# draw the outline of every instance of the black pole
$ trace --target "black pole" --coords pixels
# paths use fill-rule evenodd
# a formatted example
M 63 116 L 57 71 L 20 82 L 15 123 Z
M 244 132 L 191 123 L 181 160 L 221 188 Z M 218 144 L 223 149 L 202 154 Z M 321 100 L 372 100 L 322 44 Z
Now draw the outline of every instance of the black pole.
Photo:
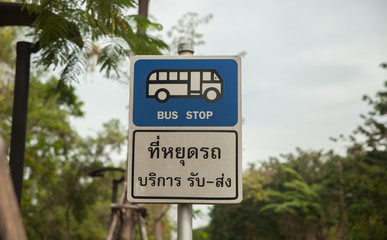
M 117 190 L 118 184 L 121 182 L 118 180 L 113 180 L 112 183 L 113 186 L 112 191 L 112 203 L 117 203 L 117 192 L 118 188 Z
M 123 182 L 124 178 L 123 176 L 122 178 L 115 180 L 112 181 L 112 187 L 113 185 L 112 192 L 112 203 L 117 203 L 117 199 L 118 185 L 119 184 L 122 182 Z M 111 212 L 111 221 L 112 221 L 114 213 L 114 209 L 112 209 Z
M 112 194 L 112 203 L 117 203 L 117 199 L 118 185 L 119 184 L 124 181 L 124 177 L 119 178 L 121 179 L 116 179 L 112 181 L 113 186 L 112 191 L 113 189 Z
M 21 200 L 23 178 L 24 164 L 25 150 L 26 128 L 27 121 L 28 101 L 30 74 L 30 56 L 32 52 L 31 48 L 32 44 L 28 42 L 17 42 L 16 72 L 15 76 L 14 99 L 13 104 L 12 127 L 11 137 L 10 156 L 10 170 L 15 192 L 20 206 Z

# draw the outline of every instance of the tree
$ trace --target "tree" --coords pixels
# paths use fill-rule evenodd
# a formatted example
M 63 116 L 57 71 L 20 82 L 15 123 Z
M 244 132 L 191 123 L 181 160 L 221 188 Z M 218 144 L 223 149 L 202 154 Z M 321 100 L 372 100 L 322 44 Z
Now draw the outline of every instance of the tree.
M 69 117 L 83 117 L 82 104 L 72 86 L 64 85 L 58 88 L 59 80 L 53 77 L 44 76 L 42 71 L 34 70 L 31 78 L 29 116 L 26 142 L 27 148 L 24 179 L 23 194 L 21 209 L 26 230 L 29 239 L 100 239 L 105 237 L 107 233 L 110 215 L 111 188 L 110 181 L 92 181 L 88 175 L 88 171 L 111 163 L 112 153 L 119 152 L 126 142 L 126 129 L 121 126 L 117 120 L 112 120 L 104 125 L 104 130 L 98 133 L 96 137 L 81 138 L 71 127 Z M 5 52 L 2 48 L 0 52 L 2 68 L 0 68 L 0 134 L 9 145 L 11 125 L 13 82 L 11 67 L 14 51 Z M 10 31 L 6 28 L 0 31 L 0 41 L 11 46 L 14 42 L 16 31 Z
M 169 44 L 172 53 L 175 53 L 177 49 L 177 45 L 180 43 L 191 43 L 196 47 L 204 44 L 203 35 L 197 31 L 199 25 L 206 24 L 213 18 L 213 14 L 209 14 L 203 17 L 199 17 L 198 13 L 189 12 L 184 14 L 181 18 L 177 20 L 177 24 L 171 27 L 171 29 L 167 32 L 167 36 L 172 40 Z
M 334 157 L 332 153 L 312 152 L 306 152 L 298 149 L 297 155 L 293 154 L 282 155 L 282 159 L 271 158 L 269 161 L 261 163 L 260 167 L 251 166 L 244 178 L 244 199 L 241 206 L 235 207 L 239 210 L 229 215 L 224 213 L 231 210 L 229 206 L 216 206 L 213 212 L 220 211 L 219 215 L 212 218 L 210 228 L 211 239 L 235 239 L 262 239 L 333 239 L 339 216 L 336 212 L 338 199 L 337 180 L 336 166 L 332 164 Z M 222 222 L 224 225 L 221 230 L 217 230 Z M 229 228 L 234 230 L 231 234 Z
M 345 200 L 348 207 L 348 225 L 349 237 L 353 239 L 385 239 L 387 236 L 387 231 L 385 227 L 387 220 L 387 204 L 385 200 L 387 197 L 387 189 L 385 183 L 387 180 L 387 87 L 387 81 L 385 81 L 383 90 L 377 92 L 374 98 L 364 95 L 363 100 L 367 102 L 372 108 L 366 115 L 360 115 L 364 120 L 363 125 L 358 127 L 350 138 L 353 142 L 352 146 L 348 149 L 348 162 L 343 167 L 351 170 L 344 171 L 344 181 L 346 185 L 347 196 Z M 386 70 L 387 64 L 384 63 L 380 66 Z M 358 135 L 362 136 L 359 141 Z
M 137 28 L 145 31 L 150 28 L 160 29 L 161 25 L 150 22 L 145 16 L 139 15 L 123 16 L 127 11 L 135 7 L 135 0 L 125 1 L 35 1 L 22 1 L 30 12 L 38 16 L 33 25 L 34 29 L 29 33 L 41 50 L 40 54 L 36 59 L 37 64 L 46 68 L 52 65 L 56 67 L 63 67 L 59 82 L 53 79 L 45 83 L 40 82 L 35 79 L 31 82 L 31 91 L 35 92 L 29 96 L 34 104 L 30 104 L 29 131 L 27 138 L 28 150 L 28 154 L 25 168 L 28 176 L 25 182 L 28 194 L 25 196 L 27 204 L 22 204 L 27 215 L 32 217 L 28 220 L 30 233 L 40 237 L 52 238 L 62 229 L 55 229 L 52 224 L 40 221 L 38 214 L 28 212 L 57 204 L 60 210 L 65 204 L 64 217 L 60 214 L 55 214 L 54 219 L 65 223 L 64 236 L 70 237 L 79 234 L 73 226 L 73 217 L 80 224 L 84 221 L 85 209 L 96 202 L 90 198 L 80 199 L 79 192 L 92 196 L 96 191 L 90 191 L 90 185 L 85 180 L 89 165 L 101 164 L 101 154 L 105 157 L 104 161 L 109 160 L 110 156 L 103 151 L 107 148 L 113 150 L 121 147 L 126 138 L 124 130 L 113 136 L 111 130 L 118 127 L 118 122 L 112 122 L 110 128 L 102 138 L 92 139 L 81 139 L 71 128 L 68 121 L 68 115 L 79 116 L 83 114 L 80 108 L 82 104 L 74 93 L 74 89 L 65 84 L 75 80 L 86 66 L 86 60 L 93 54 L 97 56 L 97 65 L 106 72 L 108 78 L 113 70 L 117 75 L 119 64 L 126 58 L 134 54 L 160 54 L 160 49 L 166 49 L 167 45 L 158 39 L 140 32 L 136 33 L 133 29 Z M 59 189 L 58 181 L 68 191 L 58 192 L 66 201 L 53 202 L 57 200 L 50 190 L 54 192 Z M 9 136 L 10 121 L 2 121 L 1 135 Z M 12 108 L 7 99 L 3 102 L 4 120 L 9 119 L 8 111 Z M 12 96 L 11 81 L 0 86 L 4 91 L 4 96 L 8 95 Z M 2 58 L 10 58 L 9 50 L 1 53 Z M 53 232 L 55 235 L 42 235 L 41 232 Z M 28 205 L 38 205 L 42 208 L 28 208 Z M 4 45 L 4 51 L 8 49 L 12 44 Z M 94 230 L 104 229 L 95 224 Z M 41 77 L 41 73 L 35 74 L 35 78 Z M 58 180 L 55 175 L 60 175 L 63 179 Z M 10 44 L 9 38 L 4 41 Z M 38 156 L 39 161 L 35 161 Z
M 79 74 L 83 72 L 86 66 L 87 59 L 92 49 L 98 49 L 97 53 L 97 65 L 99 65 L 101 71 L 105 71 L 105 74 L 108 78 L 113 70 L 118 75 L 118 69 L 122 61 L 134 54 L 160 54 L 160 50 L 168 48 L 163 41 L 148 35 L 136 33 L 134 29 L 138 26 L 142 29 L 154 28 L 161 29 L 161 25 L 150 22 L 147 18 L 139 15 L 126 15 L 127 12 L 135 7 L 136 3 L 134 0 L 115 0 L 111 1 L 95 0 L 91 1 L 33 0 L 23 0 L 20 2 L 25 3 L 30 13 L 36 13 L 38 16 L 33 25 L 33 30 L 30 34 L 33 38 L 35 43 L 38 44 L 41 50 L 39 55 L 36 59 L 37 64 L 46 68 L 51 66 L 58 67 L 63 67 L 61 73 L 60 80 L 67 83 L 78 79 Z
M 293 169 L 282 165 L 281 170 L 290 175 L 294 179 L 283 183 L 283 187 L 287 190 L 283 191 L 277 191 L 275 190 L 270 192 L 271 200 L 268 204 L 261 208 L 261 211 L 271 211 L 280 219 L 279 221 L 285 230 L 285 236 L 289 239 L 308 239 L 308 235 L 315 235 L 317 239 L 325 239 L 322 229 L 323 224 L 322 223 L 324 216 L 320 197 L 318 193 L 320 186 L 317 184 L 308 185 L 303 177 Z
M 261 169 L 257 169 L 252 165 L 248 171 L 244 173 L 243 180 L 244 183 L 243 190 L 244 199 L 241 204 L 235 205 L 215 205 L 210 213 L 211 221 L 208 227 L 209 239 L 216 240 L 221 240 L 234 239 L 238 240 L 267 239 L 280 239 L 281 233 L 277 231 L 278 227 L 274 217 L 266 212 L 261 212 L 260 210 L 268 199 L 268 191 L 264 190 L 264 186 L 270 181 L 271 176 Z
M 88 175 L 90 170 L 111 164 L 111 153 L 120 150 L 126 140 L 126 130 L 122 128 L 117 120 L 112 120 L 104 125 L 104 129 L 93 138 L 82 139 L 71 129 L 68 119 L 69 115 L 79 114 L 79 110 L 73 105 L 77 105 L 78 101 L 74 101 L 74 104 L 69 104 L 75 96 L 67 92 L 60 97 L 56 94 L 50 94 L 46 92 L 55 91 L 58 80 L 53 80 L 43 84 L 33 79 L 31 89 L 31 101 L 28 133 L 27 138 L 26 171 L 23 188 L 22 211 L 29 239 L 72 239 L 96 239 L 105 237 L 107 233 L 110 215 L 111 181 L 92 181 Z
M 31 3 L 28 7 L 29 11 L 39 14 L 34 26 L 34 30 L 31 34 L 39 45 L 42 52 L 37 58 L 37 63 L 47 68 L 51 64 L 55 67 L 64 67 L 59 82 L 55 77 L 41 83 L 37 78 L 42 78 L 43 72 L 33 72 L 30 99 L 34 102 L 30 106 L 27 138 L 28 152 L 26 163 L 26 176 L 22 203 L 28 235 L 31 239 L 74 238 L 100 238 L 106 234 L 108 210 L 100 207 L 109 203 L 110 197 L 109 185 L 90 180 L 87 176 L 88 169 L 99 167 L 110 159 L 109 150 L 118 150 L 126 138 L 120 134 L 127 131 L 117 131 L 121 126 L 114 120 L 105 126 L 105 131 L 96 137 L 83 139 L 69 126 L 68 116 L 82 116 L 82 104 L 74 93 L 74 89 L 65 83 L 75 80 L 86 64 L 86 60 L 91 56 L 97 56 L 97 64 L 109 75 L 111 71 L 117 72 L 119 64 L 123 58 L 138 53 L 150 53 L 155 54 L 167 46 L 157 39 L 144 34 L 141 29 L 159 29 L 160 25 L 152 23 L 140 14 L 124 18 L 120 12 L 125 4 L 132 1 L 115 1 L 111 2 L 89 1 L 80 7 L 74 2 L 52 1 L 22 1 Z M 155 231 L 162 223 L 164 238 L 167 238 L 171 227 L 168 219 L 164 217 L 169 206 L 163 206 L 167 209 L 155 209 Z M 4 115 L 1 131 L 7 136 L 10 125 L 8 111 L 12 105 L 6 100 L 1 102 Z M 12 96 L 12 78 L 2 86 L 5 95 Z M 135 34 L 126 29 L 129 25 L 140 30 Z M 106 45 L 97 46 L 98 41 L 105 41 Z M 102 196 L 97 196 L 100 189 L 104 190 Z M 94 223 L 90 220 L 94 218 L 100 220 Z M 13 75 L 8 73 L 7 77 Z
M 364 120 L 363 126 L 359 126 L 355 131 L 354 134 L 358 134 L 362 135 L 366 137 L 366 141 L 364 145 L 367 147 L 369 152 L 373 152 L 373 154 L 381 154 L 386 153 L 387 147 L 387 122 L 386 118 L 387 112 L 387 91 L 385 88 L 384 90 L 377 92 L 374 99 L 367 95 L 363 96 L 363 100 L 367 102 L 373 109 L 366 115 L 360 115 Z M 387 64 L 385 63 L 380 65 L 382 68 L 387 69 Z M 380 164 L 385 165 L 387 162 L 382 162 L 375 160 Z M 387 88 L 387 81 L 384 82 L 384 87 Z
M 209 235 L 207 231 L 206 227 L 199 227 L 201 228 L 194 229 L 193 232 L 193 239 L 196 240 L 207 240 L 209 239 Z
M 387 220 L 387 190 L 385 182 L 387 182 L 386 127 L 387 99 L 386 82 L 384 90 L 378 92 L 374 98 L 365 95 L 364 100 L 371 104 L 372 110 L 362 117 L 365 123 L 356 129 L 353 135 L 349 136 L 351 143 L 348 148 L 346 156 L 339 156 L 331 151 L 311 151 L 307 152 L 297 148 L 297 153 L 281 155 L 282 159 L 271 158 L 257 167 L 253 166 L 245 173 L 244 186 L 244 201 L 238 206 L 215 206 L 211 213 L 211 222 L 208 228 L 211 239 L 386 239 L 387 231 L 385 227 Z M 385 69 L 387 65 L 382 65 Z

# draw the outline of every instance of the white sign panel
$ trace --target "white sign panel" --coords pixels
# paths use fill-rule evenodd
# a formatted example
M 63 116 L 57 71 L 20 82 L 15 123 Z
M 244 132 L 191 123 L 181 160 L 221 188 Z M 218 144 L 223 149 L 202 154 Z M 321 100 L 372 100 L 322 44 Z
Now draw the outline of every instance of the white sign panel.
M 147 203 L 203 203 L 207 204 L 220 203 L 239 203 L 242 199 L 241 152 L 241 129 L 240 62 L 239 57 L 210 57 L 176 56 L 172 57 L 160 56 L 138 56 L 131 59 L 131 80 L 128 159 L 128 200 L 132 202 Z
M 237 161 L 238 157 L 237 137 L 237 133 L 233 131 L 170 131 L 138 131 L 134 132 L 134 138 L 132 170 L 132 198 L 161 199 L 173 199 L 180 198 L 200 200 L 217 199 L 229 199 L 234 200 L 238 198 L 238 182 Z

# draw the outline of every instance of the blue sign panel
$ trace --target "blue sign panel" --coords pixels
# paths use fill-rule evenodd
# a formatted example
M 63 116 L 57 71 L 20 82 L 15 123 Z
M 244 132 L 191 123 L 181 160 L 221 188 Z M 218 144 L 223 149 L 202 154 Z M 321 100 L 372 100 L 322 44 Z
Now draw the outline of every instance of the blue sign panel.
M 235 126 L 238 122 L 238 62 L 234 59 L 193 58 L 183 59 L 172 58 L 168 59 L 140 59 L 134 61 L 133 80 L 133 116 L 133 123 L 137 126 L 151 127 L 156 126 L 228 126 L 226 127 Z

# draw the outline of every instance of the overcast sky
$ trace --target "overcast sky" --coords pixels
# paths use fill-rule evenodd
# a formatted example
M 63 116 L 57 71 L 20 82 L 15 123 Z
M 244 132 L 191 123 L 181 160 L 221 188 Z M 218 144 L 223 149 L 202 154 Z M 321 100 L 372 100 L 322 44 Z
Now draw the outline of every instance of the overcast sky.
M 149 12 L 163 27 L 166 32 L 186 12 L 195 12 L 202 16 L 213 14 L 213 19 L 208 24 L 199 27 L 198 31 L 204 34 L 205 45 L 195 47 L 195 55 L 236 55 L 244 50 L 248 54 L 242 58 L 242 109 L 244 121 L 243 130 L 243 159 L 244 165 L 284 153 L 295 152 L 296 146 L 306 150 L 333 149 L 342 154 L 344 143 L 333 143 L 328 139 L 343 134 L 348 135 L 361 122 L 359 115 L 369 109 L 361 99 L 364 94 L 373 95 L 382 88 L 383 81 L 387 79 L 387 72 L 378 66 L 381 62 L 387 62 L 387 0 L 381 0 L 241 0 L 237 1 L 219 0 L 150 0 Z M 74 122 L 77 129 L 84 134 L 92 134 L 101 128 L 101 124 L 112 118 L 119 118 L 123 123 L 127 124 L 129 91 L 128 87 L 95 74 L 93 80 L 81 81 L 77 91 L 85 103 L 86 118 Z

